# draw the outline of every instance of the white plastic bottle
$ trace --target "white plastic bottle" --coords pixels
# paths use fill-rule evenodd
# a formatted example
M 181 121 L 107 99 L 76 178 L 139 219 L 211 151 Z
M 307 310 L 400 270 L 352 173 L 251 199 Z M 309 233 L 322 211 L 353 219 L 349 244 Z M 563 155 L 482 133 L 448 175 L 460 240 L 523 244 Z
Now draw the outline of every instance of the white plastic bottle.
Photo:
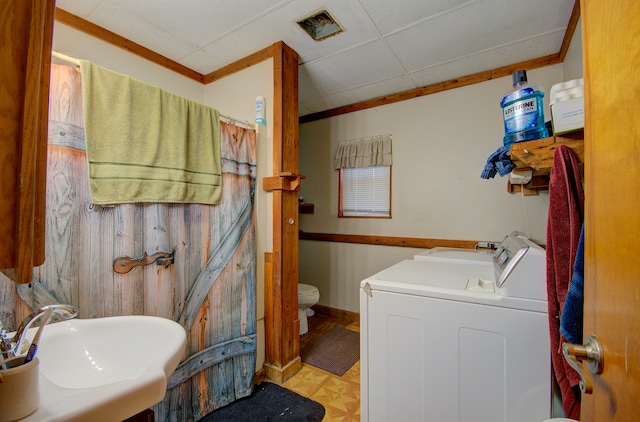
M 266 125 L 265 110 L 265 101 L 264 97 L 260 96 L 259 95 L 256 99 L 256 114 L 255 123 L 263 125 Z

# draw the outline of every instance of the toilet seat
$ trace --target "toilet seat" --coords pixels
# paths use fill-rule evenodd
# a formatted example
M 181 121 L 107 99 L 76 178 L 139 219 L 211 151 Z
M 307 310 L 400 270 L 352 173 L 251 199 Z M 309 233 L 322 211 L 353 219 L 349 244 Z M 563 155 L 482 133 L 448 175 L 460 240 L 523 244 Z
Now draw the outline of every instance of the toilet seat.
M 310 296 L 319 294 L 319 290 L 315 287 L 311 285 L 300 283 L 298 283 L 298 296 Z

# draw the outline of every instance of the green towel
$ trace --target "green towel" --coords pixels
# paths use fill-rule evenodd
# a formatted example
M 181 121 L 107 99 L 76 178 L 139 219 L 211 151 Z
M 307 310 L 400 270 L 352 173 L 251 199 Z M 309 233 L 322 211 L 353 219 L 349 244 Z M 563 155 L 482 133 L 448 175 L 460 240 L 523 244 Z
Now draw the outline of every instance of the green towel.
M 82 77 L 85 129 L 90 185 L 93 203 L 99 204 L 150 202 L 194 203 L 215 204 L 219 202 L 222 191 L 220 148 L 220 122 L 217 110 L 101 67 L 84 60 L 80 60 Z

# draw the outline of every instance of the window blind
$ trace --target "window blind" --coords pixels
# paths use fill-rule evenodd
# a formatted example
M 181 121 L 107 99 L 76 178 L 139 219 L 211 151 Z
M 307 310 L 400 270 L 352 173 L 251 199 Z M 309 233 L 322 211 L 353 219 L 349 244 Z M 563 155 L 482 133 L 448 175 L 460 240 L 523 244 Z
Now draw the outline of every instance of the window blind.
M 346 168 L 342 169 L 343 174 L 342 179 L 343 184 L 342 189 L 342 214 L 345 216 L 377 216 L 386 217 L 390 216 L 390 166 L 374 166 L 376 167 L 358 168 Z

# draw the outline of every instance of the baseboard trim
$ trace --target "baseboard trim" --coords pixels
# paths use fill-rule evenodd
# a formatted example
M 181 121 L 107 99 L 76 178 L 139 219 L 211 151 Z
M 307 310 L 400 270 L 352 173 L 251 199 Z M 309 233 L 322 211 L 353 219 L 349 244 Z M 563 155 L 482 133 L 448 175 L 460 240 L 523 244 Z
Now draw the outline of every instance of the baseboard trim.
M 268 380 L 274 382 L 278 384 L 282 384 L 291 378 L 300 370 L 302 366 L 302 362 L 300 357 L 298 356 L 286 365 L 283 367 L 278 367 L 265 362 L 264 367 L 264 377 Z
M 360 319 L 360 315 L 359 313 L 343 310 L 338 309 L 322 305 L 315 305 L 311 308 L 316 312 L 320 314 L 336 317 L 344 319 L 348 319 L 359 323 Z

